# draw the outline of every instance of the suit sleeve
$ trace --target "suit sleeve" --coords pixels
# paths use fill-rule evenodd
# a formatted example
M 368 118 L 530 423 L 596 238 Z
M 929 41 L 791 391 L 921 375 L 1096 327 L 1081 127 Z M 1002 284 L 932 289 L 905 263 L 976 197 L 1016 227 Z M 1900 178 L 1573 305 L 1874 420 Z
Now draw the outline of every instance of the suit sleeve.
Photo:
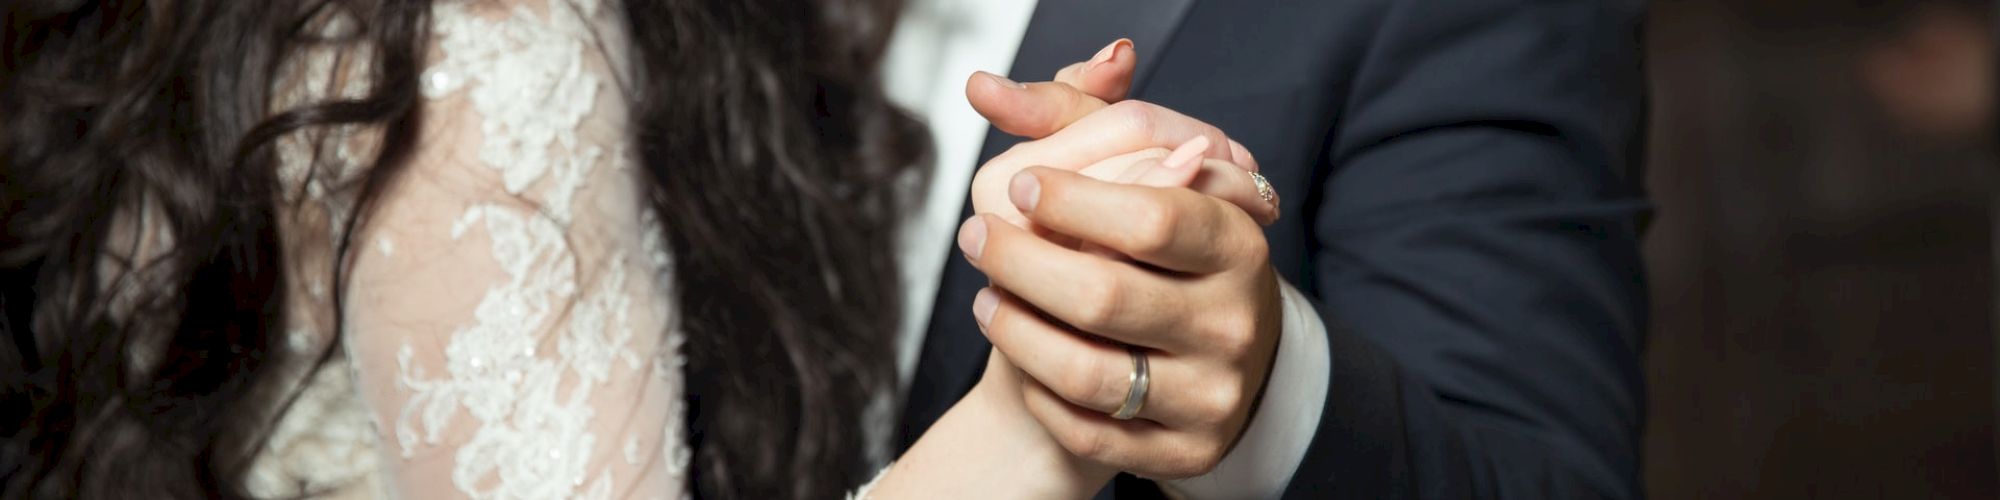
M 1640 357 L 1647 308 L 1638 240 L 1646 206 L 1633 163 L 1644 108 L 1638 28 L 1643 8 L 1631 1 L 1419 1 L 1387 1 L 1328 144 L 1318 201 L 1313 209 L 1314 275 L 1331 354 L 1330 387 L 1319 427 L 1287 490 L 1288 498 L 1638 498 L 1639 429 L 1645 412 Z

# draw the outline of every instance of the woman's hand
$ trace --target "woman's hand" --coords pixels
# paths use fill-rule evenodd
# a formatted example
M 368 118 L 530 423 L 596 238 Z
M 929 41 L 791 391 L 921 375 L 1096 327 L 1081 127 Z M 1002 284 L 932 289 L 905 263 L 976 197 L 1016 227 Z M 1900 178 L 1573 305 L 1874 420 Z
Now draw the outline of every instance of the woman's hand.
M 1129 40 L 1117 40 L 1089 61 L 1066 66 L 1052 82 L 1017 83 L 997 75 L 980 72 L 967 80 L 966 92 L 972 107 L 1002 131 L 1030 139 L 989 160 L 974 176 L 971 197 L 975 213 L 991 214 L 1025 228 L 1028 222 L 1009 200 L 1008 184 L 1019 172 L 1034 166 L 1074 171 L 1099 180 L 1159 187 L 1183 187 L 1236 204 L 1260 224 L 1271 225 L 1279 215 L 1275 198 L 1265 201 L 1247 174 L 1259 169 L 1250 151 L 1213 126 L 1151 103 L 1125 100 L 1138 60 Z M 1178 159 L 1199 159 L 1198 169 L 1177 171 L 1165 161 L 1171 151 L 1190 151 Z
M 981 167 L 972 187 L 975 211 L 996 213 L 1026 228 L 1031 226 L 1009 200 L 1008 180 L 1033 165 L 1062 168 L 1104 181 L 1171 189 L 1185 188 L 1232 202 L 1260 223 L 1268 224 L 1278 217 L 1275 199 L 1265 200 L 1247 173 L 1257 168 L 1248 151 L 1213 128 L 1148 103 L 1113 103 L 1123 98 L 1137 62 L 1129 41 L 1119 40 L 1091 60 L 1065 68 L 1054 82 L 1018 84 L 990 74 L 975 75 L 968 83 L 968 95 L 977 109 L 1000 129 L 1039 140 L 1082 123 L 1087 130 L 1118 122 L 1167 124 L 1141 136 L 1127 133 L 1110 140 L 1090 140 L 1092 134 L 1079 134 L 1015 148 Z M 1088 498 L 1116 473 L 1115 469 L 1076 456 L 1055 439 L 1026 406 L 1027 390 L 1039 386 L 996 351 L 976 387 L 934 424 L 867 494 L 871 498 Z M 1061 239 L 1059 234 L 1043 233 L 1046 238 Z M 1111 251 L 1091 246 L 1092 251 L 1107 253 Z

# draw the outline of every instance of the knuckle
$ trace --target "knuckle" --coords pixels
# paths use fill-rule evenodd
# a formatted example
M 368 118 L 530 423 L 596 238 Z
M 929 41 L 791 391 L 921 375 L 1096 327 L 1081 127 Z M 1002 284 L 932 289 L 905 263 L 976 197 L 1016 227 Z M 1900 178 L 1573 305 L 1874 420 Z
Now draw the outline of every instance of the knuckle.
M 1180 212 L 1160 203 L 1148 202 L 1134 207 L 1132 230 L 1126 233 L 1125 250 L 1134 255 L 1153 255 L 1168 249 L 1177 233 L 1176 229 L 1184 217 Z
M 1084 354 L 1076 354 L 1069 365 L 1071 369 L 1065 373 L 1059 390 L 1064 398 L 1076 403 L 1087 405 L 1107 401 L 1101 398 L 1105 393 L 1106 387 L 1105 364 L 1101 358 Z
M 1102 332 L 1106 328 L 1113 325 L 1119 315 L 1126 286 L 1113 276 L 1106 276 L 1105 279 L 1095 280 L 1096 285 L 1087 289 L 1086 298 L 1079 303 L 1073 326 L 1089 332 Z
M 1269 255 L 1269 243 L 1260 230 L 1252 232 L 1242 239 L 1243 243 L 1240 249 L 1242 257 L 1246 258 L 1249 263 L 1258 266 L 1268 265 Z M 1255 221 L 1249 219 L 1247 214 L 1236 211 L 1240 219 L 1249 225 L 1238 224 L 1239 227 L 1258 227 Z
M 1220 382 L 1196 398 L 1196 423 L 1205 428 L 1222 428 L 1233 419 L 1239 408 L 1243 406 L 1246 399 L 1239 383 Z
M 1143 115 L 1146 111 L 1143 106 L 1144 102 L 1136 100 L 1128 100 L 1108 105 L 1105 111 L 1113 113 L 1125 118 L 1135 118 Z
M 1136 100 L 1126 100 L 1110 105 L 1105 109 L 1119 119 L 1123 129 L 1135 137 L 1146 138 L 1152 137 L 1156 128 L 1155 115 L 1152 104 Z
M 1071 425 L 1054 430 L 1053 434 L 1060 445 L 1074 455 L 1092 460 L 1102 461 L 1109 448 L 1109 437 L 1107 433 L 1092 426 L 1084 425 Z
M 1255 342 L 1255 337 L 1259 320 L 1255 312 L 1246 307 L 1217 308 L 1206 316 L 1207 320 L 1203 334 L 1203 339 L 1213 353 L 1228 359 L 1239 359 L 1248 354 Z

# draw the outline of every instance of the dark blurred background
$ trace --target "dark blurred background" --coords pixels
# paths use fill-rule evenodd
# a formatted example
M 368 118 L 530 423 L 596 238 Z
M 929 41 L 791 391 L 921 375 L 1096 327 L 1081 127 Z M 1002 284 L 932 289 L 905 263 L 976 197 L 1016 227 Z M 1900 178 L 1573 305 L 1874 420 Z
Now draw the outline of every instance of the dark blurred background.
M 1992 189 L 1995 179 L 1992 5 L 1984 1 L 1745 0 L 1655 0 L 1647 32 L 1654 109 L 1648 183 L 1659 210 L 1646 242 L 1655 309 L 1648 358 L 1650 395 L 1645 474 L 1653 498 L 2000 498 L 2000 465 L 1996 467 Z

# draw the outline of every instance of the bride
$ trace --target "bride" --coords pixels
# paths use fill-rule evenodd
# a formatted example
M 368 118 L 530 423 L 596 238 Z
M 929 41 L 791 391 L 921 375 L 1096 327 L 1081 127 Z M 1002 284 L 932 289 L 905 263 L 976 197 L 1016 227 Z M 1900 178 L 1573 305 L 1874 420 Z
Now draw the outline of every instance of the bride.
M 912 497 L 950 485 L 995 484 L 994 496 L 1089 496 L 1111 473 L 1065 454 L 1021 407 L 1015 371 L 996 355 L 981 384 L 892 468 L 869 456 L 892 396 L 891 341 L 898 309 L 891 237 L 904 193 L 925 150 L 921 126 L 886 102 L 875 73 L 897 1 L 327 0 L 24 0 L 0 6 L 7 29 L 0 65 L 0 395 L 0 497 L 136 497 L 801 498 L 839 497 L 883 471 L 881 497 Z

